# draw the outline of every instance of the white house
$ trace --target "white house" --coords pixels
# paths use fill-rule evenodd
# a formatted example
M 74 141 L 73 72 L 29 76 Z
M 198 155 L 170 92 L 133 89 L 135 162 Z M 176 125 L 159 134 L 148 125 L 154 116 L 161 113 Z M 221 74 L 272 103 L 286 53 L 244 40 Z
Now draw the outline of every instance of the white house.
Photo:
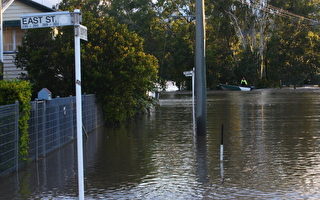
M 7 80 L 17 78 L 23 72 L 19 69 L 17 69 L 14 63 L 14 59 L 19 45 L 21 45 L 25 29 L 24 31 L 20 27 L 20 16 L 27 13 L 51 12 L 55 11 L 54 10 L 36 2 L 29 0 L 2 0 L 3 25 L 3 64 L 4 62 L 3 71 L 3 79 Z

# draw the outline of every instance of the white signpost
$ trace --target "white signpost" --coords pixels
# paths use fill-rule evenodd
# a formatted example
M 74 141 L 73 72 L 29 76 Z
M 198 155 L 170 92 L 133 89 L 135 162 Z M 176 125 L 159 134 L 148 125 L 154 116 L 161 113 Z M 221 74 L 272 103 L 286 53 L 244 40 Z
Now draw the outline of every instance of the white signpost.
M 80 25 L 78 31 L 79 29 L 79 33 L 80 39 L 87 41 L 88 41 L 87 34 L 87 27 L 83 26 L 84 25 Z
M 194 134 L 196 129 L 195 124 L 196 126 L 195 121 L 195 87 L 194 89 L 195 85 L 195 69 L 193 68 L 194 69 L 190 71 L 186 71 L 182 73 L 187 77 L 192 77 L 192 102 L 193 114 L 192 112 L 193 120 L 193 124 Z
M 79 9 L 75 9 L 74 12 L 60 12 L 38 13 L 28 14 L 21 16 L 21 28 L 24 29 L 43 28 L 47 27 L 68 26 L 74 26 L 74 34 L 75 56 L 75 70 L 76 100 L 76 107 L 77 129 L 77 147 L 78 169 L 78 179 L 79 199 L 82 200 L 84 199 L 84 181 L 83 158 L 83 151 L 82 118 L 82 108 L 81 85 L 81 64 L 80 43 L 80 39 L 83 39 L 87 41 L 87 27 L 80 25 L 81 19 L 81 14 Z

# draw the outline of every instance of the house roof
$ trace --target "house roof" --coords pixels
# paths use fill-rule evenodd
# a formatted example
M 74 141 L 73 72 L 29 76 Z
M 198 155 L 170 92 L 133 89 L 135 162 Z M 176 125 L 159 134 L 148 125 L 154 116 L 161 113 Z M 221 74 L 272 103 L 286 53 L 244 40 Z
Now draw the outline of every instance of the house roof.
M 44 12 L 53 12 L 54 10 L 50 8 L 38 3 L 31 0 L 16 0 L 14 1 L 18 1 L 30 6 L 31 7 L 32 7 Z M 7 4 L 11 2 L 11 0 L 2 0 L 2 4 L 3 8 L 5 8 Z
M 4 9 L 10 1 L 11 0 L 2 0 L 2 9 Z
M 2 0 L 2 5 L 4 6 L 11 0 Z

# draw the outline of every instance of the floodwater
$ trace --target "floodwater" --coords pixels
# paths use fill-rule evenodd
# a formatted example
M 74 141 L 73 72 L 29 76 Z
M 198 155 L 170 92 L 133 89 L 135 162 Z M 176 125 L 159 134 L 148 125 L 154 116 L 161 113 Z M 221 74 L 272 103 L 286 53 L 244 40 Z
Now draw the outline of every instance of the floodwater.
M 171 93 L 161 96 L 160 105 L 153 108 L 148 115 L 143 116 L 126 126 L 114 129 L 100 129 L 90 135 L 86 141 L 85 160 L 85 199 L 247 199 L 320 199 L 320 90 L 308 89 L 276 89 L 274 90 L 257 90 L 249 92 L 208 92 L 208 112 L 207 135 L 203 137 L 194 137 L 192 126 L 192 113 L 191 94 L 177 94 Z M 31 164 L 24 170 L 6 177 L 0 177 L 0 199 L 77 199 L 76 146 L 72 143 L 37 162 Z M 224 127 L 224 159 L 220 162 L 220 136 L 222 123 Z

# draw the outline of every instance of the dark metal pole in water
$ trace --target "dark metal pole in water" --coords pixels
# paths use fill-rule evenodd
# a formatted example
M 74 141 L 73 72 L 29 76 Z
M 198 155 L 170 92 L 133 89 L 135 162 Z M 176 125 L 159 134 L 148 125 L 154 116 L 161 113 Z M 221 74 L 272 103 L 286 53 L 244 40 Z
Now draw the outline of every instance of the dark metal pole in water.
M 206 106 L 206 77 L 205 54 L 205 17 L 204 4 L 204 0 L 196 0 L 196 54 L 195 58 L 196 62 L 195 78 L 196 92 L 195 90 L 196 96 L 196 133 L 199 135 L 204 135 L 206 132 L 207 109 Z
M 223 159 L 224 147 L 224 127 L 222 123 L 221 128 L 221 136 L 220 151 L 220 171 L 221 181 L 223 184 L 224 180 L 224 170 L 223 161 L 224 157 Z
M 224 137 L 223 139 L 224 135 L 223 137 L 224 133 L 223 134 L 224 130 L 224 127 L 222 123 L 221 128 L 221 136 L 220 151 L 220 161 L 223 161 L 223 157 L 224 145 L 224 140 L 223 142 Z

